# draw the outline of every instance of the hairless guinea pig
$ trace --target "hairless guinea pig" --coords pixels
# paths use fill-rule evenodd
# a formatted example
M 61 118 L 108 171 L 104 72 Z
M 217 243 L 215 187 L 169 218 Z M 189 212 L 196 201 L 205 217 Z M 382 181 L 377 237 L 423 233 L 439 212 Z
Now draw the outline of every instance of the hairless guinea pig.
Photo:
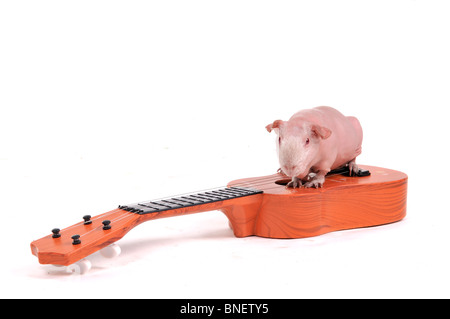
M 361 126 L 357 118 L 345 116 L 335 109 L 330 107 L 322 106 L 311 109 L 302 110 L 296 113 L 287 121 L 277 120 L 265 127 L 270 133 L 273 129 L 278 134 L 277 145 L 277 151 L 282 172 L 293 179 L 286 186 L 295 188 L 303 186 L 308 187 L 322 187 L 325 180 L 325 176 L 330 170 L 349 165 L 350 175 L 359 170 L 355 162 L 356 157 L 360 154 L 363 134 Z

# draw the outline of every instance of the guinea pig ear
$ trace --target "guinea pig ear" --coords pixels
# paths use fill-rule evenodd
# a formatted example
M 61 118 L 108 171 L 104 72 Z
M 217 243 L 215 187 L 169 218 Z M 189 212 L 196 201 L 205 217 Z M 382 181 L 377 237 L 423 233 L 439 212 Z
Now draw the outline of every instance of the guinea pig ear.
M 281 120 L 275 120 L 274 122 L 266 126 L 266 130 L 269 132 L 272 132 L 270 131 L 275 130 L 276 133 L 278 133 L 278 129 L 283 125 L 283 121 Z
M 319 137 L 317 138 L 327 139 L 332 133 L 333 132 L 329 129 L 325 127 L 315 124 L 313 124 L 311 128 L 312 134 L 314 136 Z

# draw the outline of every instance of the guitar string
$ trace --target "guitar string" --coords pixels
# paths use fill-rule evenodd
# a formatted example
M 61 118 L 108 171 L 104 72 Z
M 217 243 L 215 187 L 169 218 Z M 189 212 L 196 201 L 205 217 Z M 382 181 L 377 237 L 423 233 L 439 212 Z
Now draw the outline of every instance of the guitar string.
M 285 180 L 289 177 L 281 178 L 284 176 L 274 175 L 268 175 L 270 176 L 259 177 L 255 177 L 256 181 L 249 181 L 237 183 L 230 186 L 231 187 L 246 187 L 253 188 L 267 184 L 269 182 L 273 182 L 274 184 L 273 187 L 265 187 L 265 191 L 277 188 L 284 185 L 274 183 L 279 180 Z M 169 197 L 165 197 L 158 199 L 151 200 L 151 202 L 154 202 L 162 200 L 186 196 L 195 194 L 199 194 L 216 190 L 227 188 L 229 186 L 221 186 L 219 187 L 211 188 L 193 192 L 184 193 Z M 112 224 L 123 220 L 137 218 L 135 213 L 128 214 L 126 213 L 118 216 L 110 220 Z M 91 219 L 92 222 L 97 221 L 104 218 L 108 215 L 112 215 L 117 213 L 117 209 L 93 217 L 96 219 Z M 104 226 L 99 226 L 83 234 L 82 236 L 85 236 L 95 230 Z M 78 226 L 78 223 L 63 230 L 66 231 L 65 232 L 74 227 Z M 227 198 L 217 201 L 223 201 L 225 200 L 239 198 L 237 197 L 233 197 L 231 198 Z M 340 173 L 333 173 L 326 176 L 332 176 L 342 174 Z M 204 203 L 197 204 L 193 206 L 197 206 L 210 203 L 209 201 Z M 172 208 L 167 209 L 172 211 Z M 183 206 L 178 208 L 184 208 Z M 252 196 L 253 194 L 247 195 Z
M 159 201 L 166 199 L 171 199 L 181 197 L 186 197 L 190 195 L 203 193 L 221 189 L 227 188 L 227 186 L 221 186 L 219 187 L 211 188 L 198 191 L 185 193 L 151 200 L 150 202 L 154 202 Z M 254 186 L 252 187 L 263 185 L 272 180 L 280 176 L 275 175 L 273 176 L 267 176 L 260 178 L 258 178 L 258 182 L 251 183 L 247 182 L 238 183 L 230 187 L 247 187 Z M 104 220 L 110 215 L 117 213 L 117 209 L 98 215 L 91 219 L 92 222 L 95 222 L 101 219 Z M 135 213 L 128 214 L 126 213 L 109 220 L 113 224 L 119 222 L 125 218 L 129 218 L 136 217 Z M 79 223 L 68 227 L 64 229 L 64 233 L 68 231 L 72 228 L 84 225 Z M 98 228 L 104 226 L 100 225 L 84 233 L 80 236 L 85 236 Z M 235 197 L 222 199 L 224 200 L 237 198 Z M 202 205 L 202 203 L 195 205 Z M 208 201 L 203 204 L 209 203 Z M 178 208 L 183 208 L 182 206 Z
M 279 180 L 281 181 L 291 179 L 287 176 L 278 174 L 273 174 L 275 175 L 270 175 L 262 177 L 256 177 L 251 181 L 243 181 L 229 186 L 227 185 L 190 192 L 178 194 L 178 195 L 162 197 L 161 198 L 153 199 L 150 201 L 140 201 L 143 202 L 154 202 L 167 199 L 174 198 L 196 194 L 200 194 L 206 192 L 210 192 L 216 190 L 224 189 L 230 187 L 240 187 L 257 188 L 268 183 L 269 182 L 273 182 L 275 185 L 269 188 L 265 187 L 266 191 L 268 189 L 278 188 L 276 185 L 283 185 L 274 183 Z M 327 174 L 326 177 L 343 174 L 340 171 L 335 173 Z
M 94 215 L 95 219 L 91 219 L 92 223 L 93 223 L 101 219 L 104 220 L 108 215 L 112 215 L 116 213 L 117 213 L 117 209 L 111 211 L 95 216 Z M 117 222 L 123 219 L 124 218 L 130 217 L 130 220 L 133 215 L 125 214 L 124 214 L 122 215 L 110 220 L 112 224 L 112 221 Z M 63 233 L 68 232 L 70 229 L 81 226 L 88 226 L 81 222 L 81 224 L 79 223 L 73 225 L 66 228 L 61 231 Z M 93 231 L 94 231 L 100 227 L 101 227 L 105 226 L 102 224 L 86 232 L 79 236 L 85 236 Z
M 256 181 L 249 181 L 237 183 L 230 186 L 231 187 L 246 187 L 253 188 L 264 185 L 268 182 L 271 182 L 274 178 L 277 179 L 281 177 L 277 175 L 268 175 L 270 176 L 258 177 L 255 178 Z M 137 203 L 148 202 L 153 202 L 181 197 L 185 197 L 191 195 L 199 194 L 228 188 L 228 185 L 224 185 L 218 187 L 210 188 L 189 192 L 179 194 L 171 196 L 167 196 L 150 200 L 151 201 L 141 201 Z M 90 219 L 92 222 L 97 221 L 106 217 L 110 212 L 108 212 L 101 214 L 97 215 Z M 64 229 L 64 231 L 67 231 L 74 227 L 78 226 L 78 223 Z M 111 222 L 116 220 L 114 218 Z M 270 188 L 264 188 L 267 189 L 272 189 Z M 232 199 L 236 197 L 230 198 Z
M 270 175 L 268 176 L 261 177 L 257 177 L 252 181 L 245 181 L 231 185 L 230 187 L 243 187 L 254 188 L 258 189 L 259 186 L 265 185 L 269 182 L 273 182 L 274 184 L 273 187 L 265 187 L 265 191 L 277 188 L 284 185 L 275 183 L 278 180 L 285 180 L 289 177 L 281 178 L 284 176 L 274 175 Z M 229 187 L 225 185 L 222 186 L 200 190 L 201 191 L 196 191 L 184 193 L 172 196 L 168 196 L 151 200 L 146 202 L 154 202 L 168 199 L 167 200 L 176 198 L 181 197 L 186 197 L 190 195 L 203 194 L 201 193 L 211 192 L 217 190 L 221 190 Z M 95 221 L 105 217 L 109 213 L 105 213 L 96 216 L 92 221 Z M 231 198 L 225 198 L 221 200 L 233 199 L 236 198 L 235 196 Z M 334 173 L 336 174 L 326 175 L 329 176 L 337 175 L 340 173 Z M 117 221 L 117 218 L 110 221 Z M 177 208 L 183 208 L 182 206 Z M 210 202 L 205 202 L 206 204 Z M 196 205 L 201 205 L 201 203 Z M 145 202 L 147 201 L 140 201 Z
M 205 189 L 198 191 L 191 192 L 179 194 L 174 196 L 169 196 L 151 200 L 150 202 L 154 202 L 159 201 L 166 199 L 171 199 L 181 197 L 186 197 L 190 195 L 199 194 L 216 190 L 227 188 L 227 185 L 218 187 Z M 255 178 L 259 180 L 253 183 L 245 182 L 235 184 L 230 187 L 252 187 L 263 185 L 272 180 L 280 176 L 275 175 L 273 176 L 267 176 L 260 178 Z M 126 213 L 110 220 L 112 225 L 113 224 L 126 218 L 136 217 L 135 213 L 126 212 Z M 95 222 L 101 219 L 105 220 L 108 216 L 117 213 L 117 209 L 98 215 L 91 219 L 92 222 Z M 84 224 L 75 224 L 64 229 L 64 233 L 65 232 L 77 226 L 81 226 Z M 104 226 L 100 225 L 98 227 L 94 228 L 87 232 L 86 232 L 81 236 L 85 236 L 93 231 Z M 194 206 L 211 203 L 209 201 L 204 203 L 197 204 Z M 231 198 L 226 198 L 221 200 L 233 199 L 237 197 L 233 197 Z M 177 208 L 183 208 L 182 206 Z M 172 210 L 171 208 L 167 210 Z
M 258 186 L 266 185 L 269 182 L 273 182 L 274 184 L 273 187 L 265 187 L 265 191 L 277 188 L 284 185 L 274 183 L 282 177 L 283 176 L 275 175 L 268 175 L 270 176 L 258 177 L 254 179 L 257 181 L 248 181 L 234 184 L 229 187 L 241 187 L 258 188 Z M 157 199 L 154 199 L 148 202 L 155 202 L 167 199 L 172 199 L 180 197 L 186 197 L 190 195 L 206 193 L 207 192 L 211 192 L 215 190 L 219 190 L 227 188 L 229 186 L 219 186 L 221 187 L 210 188 L 192 192 L 184 193 L 172 196 L 169 196 Z M 94 217 L 96 218 L 92 221 L 95 221 L 104 218 L 109 213 L 105 213 Z M 123 219 L 124 216 L 119 216 L 111 220 L 111 223 L 116 222 Z M 218 200 L 221 201 L 229 199 L 234 199 L 238 197 L 231 197 Z M 196 206 L 210 203 L 211 202 L 206 202 L 193 205 Z M 132 215 L 126 214 L 125 216 L 136 216 L 133 212 Z M 166 210 L 178 209 L 176 208 L 170 208 Z M 111 211 L 116 213 L 116 210 Z M 177 207 L 182 209 L 183 207 Z M 247 196 L 254 195 L 251 194 Z
M 95 221 L 100 219 L 104 216 L 109 214 L 111 212 L 105 212 L 107 213 L 103 213 L 95 216 L 94 215 L 95 219 L 91 219 L 91 221 Z M 79 226 L 79 223 L 77 223 L 73 225 L 65 228 L 62 230 L 60 230 L 66 232 L 72 228 Z
M 245 181 L 230 185 L 230 186 L 226 185 L 210 188 L 189 192 L 179 194 L 175 195 L 162 197 L 150 200 L 141 201 L 137 203 L 146 202 L 154 202 L 172 198 L 176 198 L 191 195 L 204 193 L 222 189 L 225 189 L 229 187 L 244 187 L 255 188 L 251 185 L 259 186 L 263 185 L 271 181 L 275 178 L 277 179 L 284 179 L 277 175 L 268 175 L 270 176 L 258 177 L 254 178 L 256 181 Z

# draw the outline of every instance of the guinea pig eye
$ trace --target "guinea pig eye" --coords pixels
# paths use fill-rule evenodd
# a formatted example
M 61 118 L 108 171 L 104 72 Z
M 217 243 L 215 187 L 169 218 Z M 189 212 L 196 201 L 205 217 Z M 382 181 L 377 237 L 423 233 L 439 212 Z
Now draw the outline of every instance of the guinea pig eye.
M 308 137 L 305 142 L 305 145 L 308 145 L 310 141 Z
M 281 138 L 280 136 L 278 140 L 279 144 L 281 143 Z

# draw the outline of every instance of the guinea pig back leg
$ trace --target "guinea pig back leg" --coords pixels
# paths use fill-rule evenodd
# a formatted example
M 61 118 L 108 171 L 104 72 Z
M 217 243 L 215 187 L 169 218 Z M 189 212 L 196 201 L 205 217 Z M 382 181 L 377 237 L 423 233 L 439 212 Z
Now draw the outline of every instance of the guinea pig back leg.
M 349 172 L 349 176 L 356 176 L 356 175 L 359 170 L 359 168 L 355 161 L 357 159 L 355 158 L 348 163 Z

